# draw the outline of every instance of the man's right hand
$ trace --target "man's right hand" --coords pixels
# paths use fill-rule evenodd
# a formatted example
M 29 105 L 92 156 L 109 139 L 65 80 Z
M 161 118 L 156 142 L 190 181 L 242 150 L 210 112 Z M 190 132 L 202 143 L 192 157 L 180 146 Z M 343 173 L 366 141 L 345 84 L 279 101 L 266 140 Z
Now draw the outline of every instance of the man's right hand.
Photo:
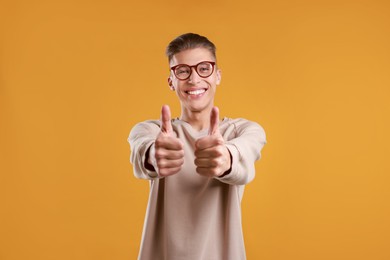
M 179 172 L 184 162 L 184 156 L 183 143 L 175 135 L 171 123 L 171 116 L 170 109 L 168 105 L 163 105 L 161 113 L 161 130 L 157 137 L 155 142 L 152 146 L 149 152 L 149 158 L 148 162 L 154 167 L 158 174 L 158 175 L 163 177 L 175 174 Z

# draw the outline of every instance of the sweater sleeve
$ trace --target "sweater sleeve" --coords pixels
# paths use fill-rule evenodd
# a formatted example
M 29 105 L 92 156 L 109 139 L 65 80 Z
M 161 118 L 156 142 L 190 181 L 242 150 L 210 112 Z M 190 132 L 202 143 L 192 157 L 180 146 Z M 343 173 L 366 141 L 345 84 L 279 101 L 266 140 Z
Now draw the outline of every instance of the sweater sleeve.
M 160 130 L 160 127 L 158 121 L 144 121 L 146 122 L 139 123 L 133 127 L 128 138 L 128 143 L 129 141 L 131 151 L 130 160 L 133 166 L 133 170 L 135 177 L 142 179 L 151 179 L 158 178 L 157 172 L 150 170 L 145 167 L 146 156 L 148 150 L 154 142 Z
M 234 138 L 226 141 L 225 144 L 231 155 L 232 160 L 230 173 L 218 179 L 222 182 L 233 185 L 245 185 L 254 179 L 255 173 L 255 161 L 261 158 L 261 151 L 266 142 L 266 137 L 264 129 L 256 123 L 242 119 L 233 121 L 235 134 Z

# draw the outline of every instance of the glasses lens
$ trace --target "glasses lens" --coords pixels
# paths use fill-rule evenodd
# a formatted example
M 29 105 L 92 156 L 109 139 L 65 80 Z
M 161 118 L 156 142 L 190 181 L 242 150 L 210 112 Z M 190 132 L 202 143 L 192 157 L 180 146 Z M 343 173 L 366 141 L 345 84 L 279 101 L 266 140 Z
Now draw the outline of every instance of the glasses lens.
M 197 69 L 197 73 L 202 77 L 206 77 L 210 76 L 213 72 L 213 65 L 211 63 L 207 62 L 203 62 L 199 64 L 198 63 Z
M 191 72 L 191 68 L 189 66 L 185 65 L 181 65 L 181 66 L 176 67 L 174 72 L 177 78 L 180 79 L 184 79 L 188 78 Z

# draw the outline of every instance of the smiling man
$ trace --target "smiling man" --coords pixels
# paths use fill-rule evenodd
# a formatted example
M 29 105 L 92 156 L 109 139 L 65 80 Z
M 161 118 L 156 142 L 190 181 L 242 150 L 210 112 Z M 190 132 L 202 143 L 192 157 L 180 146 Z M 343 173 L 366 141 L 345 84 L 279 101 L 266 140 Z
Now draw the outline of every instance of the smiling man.
M 161 120 L 150 120 L 138 124 L 132 129 L 128 140 L 131 147 L 131 159 L 136 177 L 150 181 L 150 193 L 139 256 L 139 260 L 235 260 L 246 259 L 241 220 L 241 201 L 245 185 L 255 177 L 255 161 L 260 158 L 260 152 L 266 142 L 265 133 L 262 127 L 256 123 L 243 119 L 219 118 L 219 109 L 213 106 L 217 87 L 221 81 L 221 72 L 217 65 L 215 45 L 205 37 L 197 34 L 187 33 L 176 38 L 168 46 L 166 51 L 171 71 L 168 81 L 169 88 L 177 93 L 181 106 L 181 116 L 176 119 L 171 119 L 170 108 L 165 105 L 161 108 Z

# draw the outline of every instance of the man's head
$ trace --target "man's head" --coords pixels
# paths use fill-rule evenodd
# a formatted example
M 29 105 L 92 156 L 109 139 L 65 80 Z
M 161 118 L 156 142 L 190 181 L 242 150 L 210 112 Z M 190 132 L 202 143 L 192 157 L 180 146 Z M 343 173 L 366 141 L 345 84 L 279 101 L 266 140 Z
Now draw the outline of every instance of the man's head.
M 184 113 L 201 112 L 210 113 L 214 100 L 217 85 L 219 85 L 221 78 L 221 72 L 216 64 L 215 45 L 205 37 L 197 34 L 188 33 L 178 37 L 171 42 L 167 48 L 166 53 L 169 59 L 169 63 L 171 71 L 168 81 L 171 90 L 175 91 L 179 98 Z
M 190 49 L 199 48 L 203 48 L 208 49 L 216 61 L 216 47 L 210 40 L 205 37 L 198 34 L 192 33 L 187 33 L 182 35 L 181 35 L 176 38 L 172 41 L 171 41 L 166 50 L 166 54 L 168 58 L 170 65 L 174 55 L 182 51 Z

